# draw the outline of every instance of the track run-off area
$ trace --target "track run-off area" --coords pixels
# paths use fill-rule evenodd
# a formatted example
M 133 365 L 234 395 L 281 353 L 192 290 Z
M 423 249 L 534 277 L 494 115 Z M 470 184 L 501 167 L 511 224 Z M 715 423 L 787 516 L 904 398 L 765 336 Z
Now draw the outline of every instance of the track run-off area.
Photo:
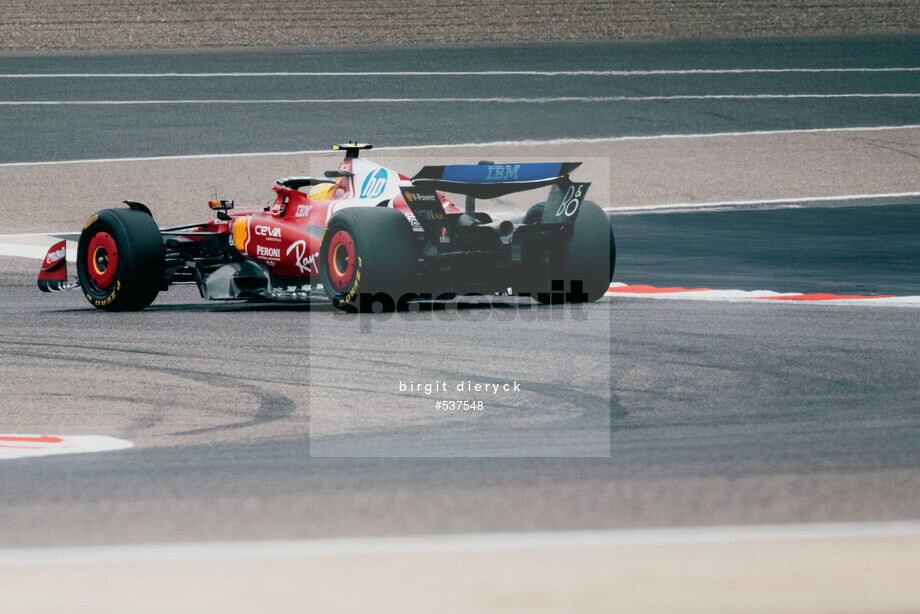
M 172 604 L 248 612 L 297 599 L 323 607 L 391 611 L 662 611 L 908 611 L 919 607 L 918 574 L 920 336 L 920 45 L 915 37 L 835 40 L 400 49 L 283 50 L 0 57 L 0 394 L 3 410 L 0 438 L 0 593 L 26 611 L 43 611 L 33 596 L 49 581 L 80 611 L 109 611 L 109 597 L 146 595 L 138 611 L 160 611 Z M 173 288 L 141 313 L 111 314 L 95 311 L 78 292 L 42 295 L 34 285 L 39 260 L 58 234 L 78 232 L 91 213 L 129 199 L 146 202 L 161 226 L 205 220 L 212 193 L 244 205 L 267 203 L 277 177 L 318 174 L 338 164 L 328 145 L 350 138 L 375 144 L 366 156 L 407 174 L 434 162 L 584 160 L 575 177 L 592 183 L 588 197 L 610 211 L 617 240 L 617 266 L 610 294 L 594 305 L 553 308 L 510 297 L 459 299 L 427 312 L 348 316 L 320 303 L 304 306 L 204 302 L 193 287 Z M 437 382 L 487 405 L 475 414 L 435 411 Z M 542 193 L 479 202 L 481 209 L 515 221 Z M 108 452 L 60 453 L 70 442 L 109 446 Z M 3 454 L 4 446 L 54 448 L 43 455 Z M 342 595 L 344 580 L 369 588 L 365 595 Z M 465 382 L 496 390 L 471 397 Z

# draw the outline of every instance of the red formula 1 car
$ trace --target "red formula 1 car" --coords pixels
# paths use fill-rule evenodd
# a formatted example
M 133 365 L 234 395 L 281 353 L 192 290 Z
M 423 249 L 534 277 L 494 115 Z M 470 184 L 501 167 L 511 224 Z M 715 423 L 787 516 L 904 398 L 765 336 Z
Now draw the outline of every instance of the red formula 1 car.
M 285 178 L 275 182 L 276 197 L 273 206 L 231 213 L 233 201 L 215 200 L 208 203 L 217 216 L 207 222 L 160 229 L 146 205 L 126 200 L 127 208 L 102 210 L 90 218 L 79 235 L 77 262 L 78 283 L 68 282 L 64 241 L 50 247 L 37 283 L 45 292 L 81 288 L 91 304 L 103 310 L 140 310 L 150 305 L 159 292 L 174 284 L 195 283 L 205 299 L 309 301 L 324 295 L 338 308 L 350 312 L 386 311 L 405 308 L 411 302 L 450 298 L 459 294 L 509 293 L 530 296 L 543 303 L 596 301 L 606 293 L 612 277 L 615 257 L 614 237 L 609 218 L 599 206 L 584 199 L 590 183 L 573 182 L 568 175 L 581 163 L 550 163 L 425 166 L 412 179 L 357 156 L 368 144 L 333 145 L 346 154 L 338 169 L 325 172 L 325 178 Z M 547 201 L 532 206 L 520 224 L 492 220 L 488 214 L 475 210 L 475 200 L 542 187 L 551 188 Z M 458 209 L 440 191 L 466 195 L 465 210 Z

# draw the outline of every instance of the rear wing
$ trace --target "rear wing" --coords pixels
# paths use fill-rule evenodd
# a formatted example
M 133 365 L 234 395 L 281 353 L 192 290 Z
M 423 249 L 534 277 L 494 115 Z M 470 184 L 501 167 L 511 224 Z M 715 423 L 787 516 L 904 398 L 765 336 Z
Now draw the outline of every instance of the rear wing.
M 568 174 L 581 165 L 581 161 L 560 163 L 481 164 L 472 165 L 425 166 L 411 179 L 414 184 L 452 193 L 479 198 L 495 198 L 516 192 L 539 188 L 568 181 Z

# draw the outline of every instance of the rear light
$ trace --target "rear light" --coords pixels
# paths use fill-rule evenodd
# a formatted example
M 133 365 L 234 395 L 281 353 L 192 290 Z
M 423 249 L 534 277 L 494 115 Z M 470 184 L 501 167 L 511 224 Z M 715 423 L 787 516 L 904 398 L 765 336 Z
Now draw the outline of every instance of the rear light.
M 232 238 L 234 246 L 239 252 L 244 253 L 249 239 L 249 216 L 237 218 L 233 221 L 232 231 Z

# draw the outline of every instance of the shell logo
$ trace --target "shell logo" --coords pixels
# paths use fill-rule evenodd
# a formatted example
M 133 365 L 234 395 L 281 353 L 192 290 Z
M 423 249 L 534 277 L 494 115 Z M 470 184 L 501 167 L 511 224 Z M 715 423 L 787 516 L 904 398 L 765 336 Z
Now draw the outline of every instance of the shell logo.
M 49 253 L 46 258 L 46 265 L 52 265 L 64 258 L 66 254 L 66 250 L 62 246 L 59 250 Z

